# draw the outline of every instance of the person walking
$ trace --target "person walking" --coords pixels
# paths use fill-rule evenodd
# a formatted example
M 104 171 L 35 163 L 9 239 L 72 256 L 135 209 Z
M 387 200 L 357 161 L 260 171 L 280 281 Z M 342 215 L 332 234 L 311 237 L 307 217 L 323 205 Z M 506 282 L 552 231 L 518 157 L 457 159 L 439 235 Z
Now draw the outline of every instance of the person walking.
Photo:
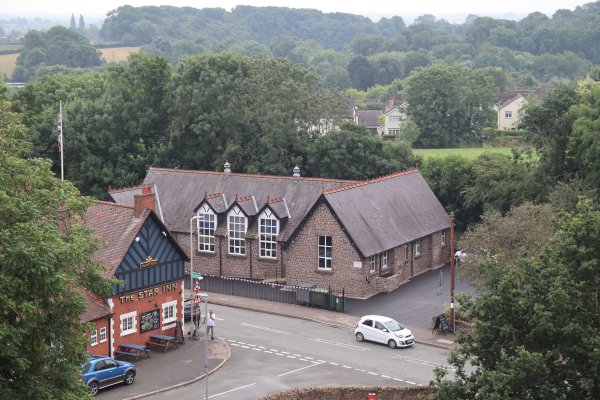
M 210 332 L 211 340 L 214 340 L 214 330 L 215 318 L 215 314 L 211 308 L 206 318 L 207 332 L 207 337 Z

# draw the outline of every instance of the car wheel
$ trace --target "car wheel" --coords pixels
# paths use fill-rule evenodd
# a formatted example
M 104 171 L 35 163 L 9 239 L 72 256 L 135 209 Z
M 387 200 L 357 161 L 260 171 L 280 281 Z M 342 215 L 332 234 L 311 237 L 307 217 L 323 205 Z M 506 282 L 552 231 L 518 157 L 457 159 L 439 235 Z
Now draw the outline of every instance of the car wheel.
M 91 396 L 96 396 L 99 390 L 99 386 L 98 382 L 94 381 L 92 383 L 91 381 L 88 385 L 89 392 Z
M 125 374 L 125 378 L 124 381 L 125 385 L 129 385 L 133 383 L 135 378 L 135 374 L 133 371 L 129 371 Z
M 356 334 L 356 339 L 358 342 L 362 342 L 364 339 L 364 337 L 362 333 L 358 332 Z
M 391 339 L 388 341 L 388 345 L 391 349 L 395 349 L 397 346 L 397 344 L 395 340 Z

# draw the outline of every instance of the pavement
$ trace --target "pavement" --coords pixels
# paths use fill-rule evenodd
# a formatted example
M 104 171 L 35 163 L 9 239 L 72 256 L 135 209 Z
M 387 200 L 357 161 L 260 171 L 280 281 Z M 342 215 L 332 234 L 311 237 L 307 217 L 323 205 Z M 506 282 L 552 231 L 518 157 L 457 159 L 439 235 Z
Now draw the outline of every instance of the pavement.
M 191 340 L 186 336 L 184 345 L 180 344 L 178 349 L 173 348 L 164 353 L 159 351 L 151 351 L 150 359 L 141 357 L 136 361 L 126 360 L 134 363 L 138 369 L 135 384 L 128 386 L 118 385 L 101 390 L 97 397 L 101 400 L 131 400 L 143 398 L 202 380 L 208 371 L 209 377 L 226 364 L 230 354 L 230 348 L 224 339 L 217 337 L 213 340 L 208 340 L 208 363 L 205 363 L 205 337 L 202 333 L 200 340 Z M 356 327 L 359 317 L 353 316 L 338 312 L 291 304 L 287 304 L 214 293 L 208 293 L 208 303 L 218 305 L 278 315 L 312 321 L 346 329 L 352 330 Z M 418 344 L 450 349 L 456 347 L 454 335 L 434 332 L 431 329 L 413 326 L 407 326 L 412 332 Z

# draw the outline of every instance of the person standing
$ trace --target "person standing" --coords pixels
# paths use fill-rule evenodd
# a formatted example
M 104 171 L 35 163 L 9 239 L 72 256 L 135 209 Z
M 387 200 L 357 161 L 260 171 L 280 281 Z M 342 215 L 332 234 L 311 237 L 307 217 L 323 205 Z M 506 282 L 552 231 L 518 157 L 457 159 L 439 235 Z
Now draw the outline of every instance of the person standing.
M 207 337 L 210 332 L 211 340 L 214 340 L 214 330 L 215 318 L 215 314 L 212 309 L 211 309 L 208 314 L 207 319 L 206 317 L 207 333 Z

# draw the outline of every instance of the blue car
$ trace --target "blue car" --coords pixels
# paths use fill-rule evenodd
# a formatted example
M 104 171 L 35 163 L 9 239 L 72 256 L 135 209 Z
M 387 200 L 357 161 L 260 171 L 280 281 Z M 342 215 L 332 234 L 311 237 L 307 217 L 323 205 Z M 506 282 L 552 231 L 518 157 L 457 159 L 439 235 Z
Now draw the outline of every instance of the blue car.
M 99 390 L 106 387 L 117 384 L 122 383 L 129 385 L 134 382 L 136 374 L 136 366 L 127 362 L 114 360 L 113 358 L 105 356 L 90 356 L 89 361 L 82 367 L 81 378 L 87 385 L 92 396 L 96 396 Z

